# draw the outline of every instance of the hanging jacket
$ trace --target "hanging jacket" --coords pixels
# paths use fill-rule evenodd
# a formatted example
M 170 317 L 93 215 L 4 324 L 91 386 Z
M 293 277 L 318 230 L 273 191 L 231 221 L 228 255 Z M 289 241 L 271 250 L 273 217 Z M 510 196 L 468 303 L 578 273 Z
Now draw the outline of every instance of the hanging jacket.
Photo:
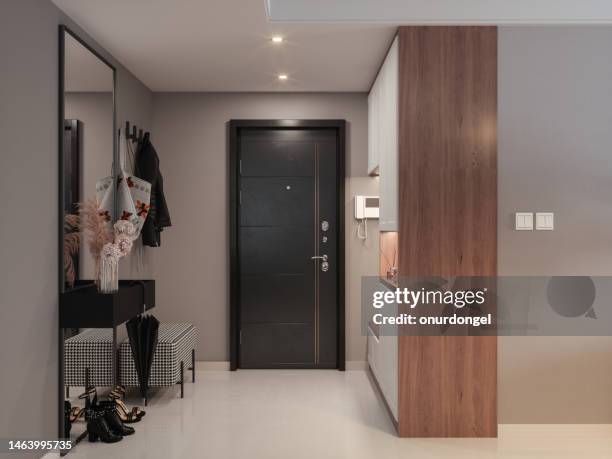
M 139 143 L 137 149 L 135 163 L 135 176 L 147 181 L 151 184 L 151 196 L 149 212 L 141 233 L 142 237 L 143 245 L 154 247 L 160 246 L 161 242 L 161 232 L 165 228 L 171 226 L 171 221 L 163 190 L 163 178 L 159 168 L 159 159 L 155 149 L 150 141 L 149 133 L 146 133 L 143 138 Z

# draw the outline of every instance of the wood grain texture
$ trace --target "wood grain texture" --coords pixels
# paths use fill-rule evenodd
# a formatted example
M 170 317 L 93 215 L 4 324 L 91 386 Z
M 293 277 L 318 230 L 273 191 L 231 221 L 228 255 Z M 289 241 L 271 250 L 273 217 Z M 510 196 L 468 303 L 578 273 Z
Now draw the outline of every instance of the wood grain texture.
M 497 29 L 493 27 L 402 27 L 399 31 L 400 60 L 399 143 L 399 276 L 496 276 L 497 264 Z M 400 337 L 399 362 L 399 434 L 408 437 L 493 437 L 497 435 L 497 337 Z

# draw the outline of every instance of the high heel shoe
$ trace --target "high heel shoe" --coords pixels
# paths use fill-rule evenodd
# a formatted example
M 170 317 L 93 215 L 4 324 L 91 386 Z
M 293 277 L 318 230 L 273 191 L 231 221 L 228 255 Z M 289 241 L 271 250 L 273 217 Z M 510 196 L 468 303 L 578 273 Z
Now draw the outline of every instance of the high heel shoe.
M 105 443 L 114 443 L 122 440 L 122 436 L 114 433 L 110 428 L 102 412 L 94 412 L 89 415 L 89 419 L 87 426 L 88 438 L 90 442 L 96 442 L 98 439 Z
M 111 390 L 110 394 L 121 398 L 125 396 L 126 392 L 126 388 L 123 386 L 118 385 L 112 390 Z
M 70 423 L 74 423 L 75 422 L 79 419 L 84 416 L 85 410 L 85 408 L 84 408 L 76 406 L 71 408 L 70 412 L 68 413 L 69 417 Z
M 92 408 L 92 403 L 96 405 L 97 399 L 97 395 L 95 387 L 90 387 L 85 389 L 85 393 L 80 394 L 78 398 L 85 401 L 85 408 L 77 406 L 72 407 L 69 401 L 65 401 L 65 432 L 69 435 L 71 428 L 71 424 L 77 421 L 81 418 L 85 418 L 86 409 Z M 93 394 L 93 403 L 90 398 Z
M 78 398 L 85 401 L 85 410 L 89 409 L 97 405 L 97 389 L 93 386 L 89 386 L 91 387 L 86 388 L 84 393 L 80 394 Z
M 125 423 L 132 423 L 139 422 L 146 413 L 147 412 L 143 411 L 138 407 L 133 407 L 130 411 L 125 404 L 120 398 L 119 394 L 114 391 L 109 394 L 109 397 L 115 405 L 117 409 L 117 412 L 121 420 Z

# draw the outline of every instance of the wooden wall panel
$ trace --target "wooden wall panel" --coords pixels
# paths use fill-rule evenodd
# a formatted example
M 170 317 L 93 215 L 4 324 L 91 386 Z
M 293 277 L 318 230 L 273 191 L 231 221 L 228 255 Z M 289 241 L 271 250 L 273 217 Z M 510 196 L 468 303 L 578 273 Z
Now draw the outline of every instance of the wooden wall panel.
M 497 261 L 497 29 L 493 27 L 433 27 L 400 27 L 399 32 L 399 92 L 399 271 L 401 276 L 496 276 Z M 497 337 L 400 337 L 399 354 L 400 378 L 399 403 L 399 434 L 410 437 L 488 437 L 497 436 Z

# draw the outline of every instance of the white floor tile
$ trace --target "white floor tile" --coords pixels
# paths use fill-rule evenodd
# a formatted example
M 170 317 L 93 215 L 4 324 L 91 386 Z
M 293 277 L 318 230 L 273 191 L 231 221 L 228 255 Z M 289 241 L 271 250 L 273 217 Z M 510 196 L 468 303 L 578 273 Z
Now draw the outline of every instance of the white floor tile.
M 398 439 L 382 404 L 364 371 L 328 371 L 244 370 L 236 372 L 200 370 L 195 384 L 188 382 L 185 386 L 185 399 L 179 399 L 179 387 L 159 390 L 150 401 L 145 418 L 134 426 L 138 432 L 116 444 L 89 443 L 86 439 L 69 454 L 69 458 L 141 458 L 186 459 L 203 457 L 218 459 L 333 459 L 390 459 L 410 457 L 420 459 L 479 459 L 584 458 L 595 459 L 612 457 L 612 425 L 501 425 L 499 439 Z M 83 429 L 83 423 L 74 429 Z

